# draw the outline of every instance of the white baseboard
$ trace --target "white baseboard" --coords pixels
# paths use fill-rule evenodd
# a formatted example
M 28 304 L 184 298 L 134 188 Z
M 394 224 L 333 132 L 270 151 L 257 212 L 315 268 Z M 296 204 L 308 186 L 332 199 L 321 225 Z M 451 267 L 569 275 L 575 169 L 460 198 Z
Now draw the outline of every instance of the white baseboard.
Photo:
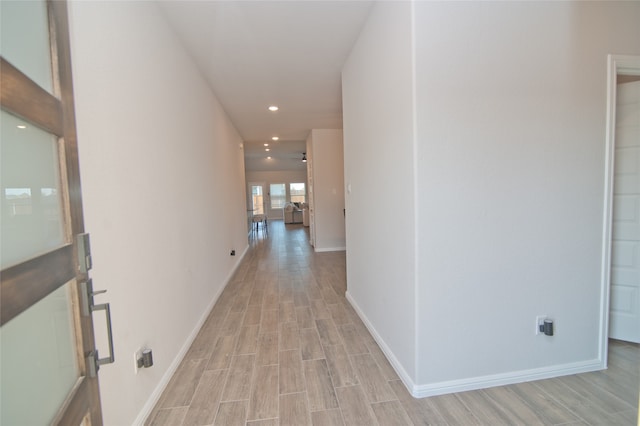
M 183 360 L 198 334 L 208 317 L 223 291 L 231 280 L 245 256 L 249 248 L 248 244 L 234 266 L 226 278 L 223 285 L 220 290 L 216 293 L 211 301 L 185 341 L 181 348 L 149 397 L 134 421 L 133 425 L 140 426 L 144 425 L 148 417 L 159 400 L 170 380 Z
M 526 370 L 522 370 L 497 374 L 443 382 L 438 382 L 426 385 L 413 385 L 410 391 L 415 398 L 420 398 L 445 394 L 468 391 L 531 381 L 602 370 L 602 363 L 597 360 L 590 360 L 588 361 L 578 362 Z
M 518 371 L 433 383 L 423 385 L 415 384 L 403 367 L 359 307 L 347 290 L 345 296 L 367 328 L 412 396 L 418 398 L 467 391 L 544 379 L 601 370 L 606 369 L 605 360 L 597 359 Z
M 378 344 L 387 359 L 409 391 L 409 392 L 413 394 L 412 390 L 414 386 L 413 381 L 402 365 L 397 359 L 391 350 L 384 341 L 373 326 L 350 294 L 348 289 L 345 294 L 346 299 L 348 300 L 374 339 Z
M 346 251 L 346 247 L 330 247 L 320 248 L 314 247 L 314 251 L 317 252 L 327 252 L 342 251 Z

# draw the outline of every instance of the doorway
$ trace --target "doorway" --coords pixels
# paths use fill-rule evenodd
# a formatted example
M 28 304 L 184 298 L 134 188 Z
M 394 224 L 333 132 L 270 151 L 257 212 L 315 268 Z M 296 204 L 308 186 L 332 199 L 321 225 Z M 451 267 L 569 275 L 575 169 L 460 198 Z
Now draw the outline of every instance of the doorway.
M 606 304 L 603 336 L 631 342 L 640 343 L 640 160 L 640 87 L 640 57 L 624 56 L 610 56 L 608 83 L 607 151 L 605 199 L 604 256 L 603 281 L 607 296 L 603 298 Z M 604 337 L 602 351 L 605 360 L 607 339 Z

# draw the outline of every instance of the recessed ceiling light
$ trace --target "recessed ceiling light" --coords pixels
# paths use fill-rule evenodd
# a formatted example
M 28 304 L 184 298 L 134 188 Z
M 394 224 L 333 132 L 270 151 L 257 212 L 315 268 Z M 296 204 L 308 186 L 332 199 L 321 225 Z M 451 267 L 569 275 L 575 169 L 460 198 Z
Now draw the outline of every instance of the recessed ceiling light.
M 17 125 L 17 128 L 20 129 L 26 129 L 26 125 Z
M 268 152 L 271 150 L 268 148 L 267 148 L 264 150 Z
M 274 112 L 279 110 L 278 106 L 274 105 L 269 106 L 269 111 Z
M 273 157 L 269 156 L 266 158 L 270 160 L 270 159 Z
M 279 137 L 277 136 L 273 136 L 272 139 L 274 141 L 278 141 L 279 139 Z
M 270 145 L 268 143 L 264 143 L 265 148 L 266 147 Z

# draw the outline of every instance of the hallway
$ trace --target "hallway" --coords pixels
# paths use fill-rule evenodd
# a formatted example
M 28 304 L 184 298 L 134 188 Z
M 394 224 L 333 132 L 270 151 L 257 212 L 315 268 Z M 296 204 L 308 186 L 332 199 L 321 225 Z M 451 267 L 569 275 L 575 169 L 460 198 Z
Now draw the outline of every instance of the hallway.
M 308 228 L 275 221 L 269 223 L 269 234 L 256 237 L 233 279 L 222 294 L 197 338 L 147 421 L 151 425 L 393 425 L 542 424 L 634 424 L 638 405 L 638 346 L 613 341 L 610 348 L 610 367 L 607 371 L 421 399 L 412 398 L 359 318 L 344 297 L 346 260 L 344 252 L 315 253 L 308 242 Z

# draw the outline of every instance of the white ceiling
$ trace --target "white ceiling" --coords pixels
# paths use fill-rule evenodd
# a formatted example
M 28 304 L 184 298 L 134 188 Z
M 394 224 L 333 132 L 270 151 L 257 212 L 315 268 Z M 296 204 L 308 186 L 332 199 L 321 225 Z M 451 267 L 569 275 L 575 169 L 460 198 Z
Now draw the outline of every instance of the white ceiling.
M 172 27 L 209 82 L 219 100 L 244 140 L 246 170 L 281 170 L 304 169 L 305 165 L 301 160 L 305 147 L 305 141 L 311 129 L 331 129 L 342 128 L 341 69 L 371 9 L 372 1 L 206 1 L 171 0 L 158 2 Z M 268 105 L 278 105 L 281 109 L 275 113 L 268 112 Z M 272 151 L 266 154 L 263 143 L 269 143 Z M 279 142 L 272 142 L 271 136 L 279 136 Z M 272 160 L 266 160 L 266 155 L 272 155 Z

